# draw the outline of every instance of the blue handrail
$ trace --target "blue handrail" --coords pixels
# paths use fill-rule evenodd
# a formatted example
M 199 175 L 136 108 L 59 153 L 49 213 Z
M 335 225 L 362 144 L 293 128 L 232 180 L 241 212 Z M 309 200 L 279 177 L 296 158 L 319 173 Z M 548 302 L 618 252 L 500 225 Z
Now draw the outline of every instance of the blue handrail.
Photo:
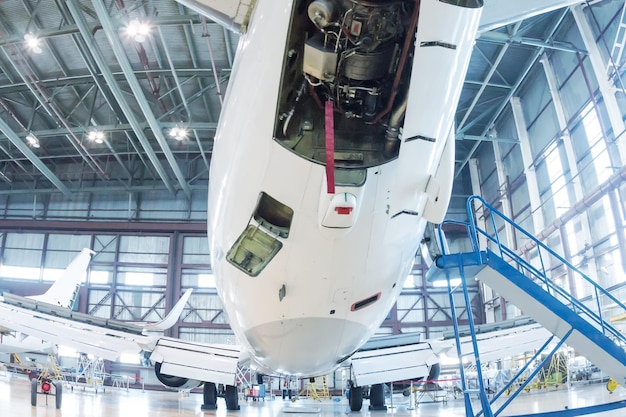
M 467 201 L 466 206 L 469 220 L 469 224 L 460 222 L 448 221 L 443 223 L 465 224 L 474 250 L 479 253 L 479 236 L 484 236 L 488 242 L 495 244 L 498 253 L 504 260 L 508 259 L 516 264 L 521 273 L 526 272 L 546 285 L 546 290 L 556 296 L 562 297 L 569 302 L 571 308 L 580 313 L 584 313 L 589 319 L 600 327 L 604 335 L 609 335 L 626 344 L 626 336 L 604 320 L 600 303 L 600 296 L 605 296 L 626 313 L 626 307 L 622 302 L 561 256 L 520 226 L 490 205 L 481 196 L 470 196 Z M 597 313 L 548 278 L 542 251 L 555 258 L 593 287 L 596 300 Z M 513 250 L 505 246 L 500 240 L 496 223 L 496 218 L 505 222 L 534 243 L 537 247 L 539 260 L 541 265 L 539 270 L 522 258 Z M 485 213 L 493 229 L 493 235 L 477 226 L 473 208 L 474 201 L 480 203 L 485 209 Z M 443 235 L 440 227 L 440 238 L 443 243 Z

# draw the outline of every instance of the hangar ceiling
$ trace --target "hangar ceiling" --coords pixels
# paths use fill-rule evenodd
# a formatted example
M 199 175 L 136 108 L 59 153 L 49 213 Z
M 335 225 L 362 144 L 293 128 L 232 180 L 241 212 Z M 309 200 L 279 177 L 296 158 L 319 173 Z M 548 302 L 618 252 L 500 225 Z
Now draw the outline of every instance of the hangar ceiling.
M 206 189 L 214 133 L 239 37 L 171 0 L 103 0 L 5 0 L 0 3 L 0 194 L 42 194 L 61 193 L 70 198 L 77 193 L 104 193 L 115 191 L 169 190 L 173 198 L 190 197 L 193 190 Z M 469 160 L 483 141 L 508 139 L 495 137 L 491 128 L 543 52 L 555 49 L 585 54 L 576 47 L 560 40 L 559 35 L 569 25 L 575 24 L 567 8 L 482 34 L 477 40 L 457 114 L 457 178 L 466 168 Z M 128 29 L 132 22 L 146 22 L 151 27 L 149 33 Z M 186 128 L 188 136 L 181 140 L 172 134 Z

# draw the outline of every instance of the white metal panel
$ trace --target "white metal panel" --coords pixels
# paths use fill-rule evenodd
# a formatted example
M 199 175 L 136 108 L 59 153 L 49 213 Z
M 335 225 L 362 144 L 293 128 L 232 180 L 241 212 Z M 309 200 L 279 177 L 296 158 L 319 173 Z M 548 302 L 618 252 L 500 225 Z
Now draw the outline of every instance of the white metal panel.
M 201 14 L 210 18 L 231 30 L 236 30 L 247 25 L 250 15 L 257 0 L 176 0 L 181 4 Z
M 509 329 L 479 334 L 476 336 L 481 362 L 489 362 L 504 358 L 515 356 L 538 349 L 541 345 L 545 343 L 552 334 L 538 323 L 528 325 Z M 473 348 L 470 336 L 460 338 L 462 355 L 466 356 L 472 353 Z
M 168 338 L 161 338 L 150 357 L 152 361 L 161 363 L 161 372 L 168 375 L 183 377 L 200 381 L 208 381 L 230 385 L 234 385 L 237 367 L 240 356 L 240 347 L 235 345 L 212 345 L 189 342 Z
M 352 370 L 354 382 L 358 386 L 362 386 L 423 377 L 427 376 L 431 365 L 439 362 L 438 358 L 429 343 L 420 343 L 411 345 L 366 351 L 358 352 L 352 357 Z

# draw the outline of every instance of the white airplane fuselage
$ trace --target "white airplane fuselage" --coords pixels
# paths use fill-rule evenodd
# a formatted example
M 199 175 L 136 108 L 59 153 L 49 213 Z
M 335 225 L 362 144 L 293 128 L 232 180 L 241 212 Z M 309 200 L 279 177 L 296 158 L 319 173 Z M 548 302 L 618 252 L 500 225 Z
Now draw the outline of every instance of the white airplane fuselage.
M 398 2 L 345 0 L 325 2 L 258 0 L 245 35 L 241 38 L 231 77 L 238 80 L 229 86 L 216 135 L 211 166 L 209 198 L 209 236 L 213 269 L 219 294 L 237 338 L 265 371 L 301 376 L 322 375 L 334 369 L 374 334 L 394 303 L 411 268 L 427 221 L 443 218 L 451 190 L 454 150 L 454 114 L 469 61 L 481 8 L 464 7 L 433 0 Z M 413 18 L 417 21 L 417 31 L 408 34 L 409 42 L 402 41 L 400 26 L 408 33 Z M 331 103 L 335 128 L 329 128 L 327 102 Z M 399 71 L 396 96 L 389 94 Z M 325 44 L 318 48 L 311 39 L 316 36 Z M 329 160 L 325 154 L 332 141 L 334 149 Z M 334 180 L 325 169 L 334 163 Z M 242 240 L 243 232 L 250 227 L 248 237 Z M 302 43 L 309 42 L 308 51 L 303 50 Z M 338 74 L 327 74 L 329 66 Z M 414 14 L 419 3 L 419 20 Z M 403 48 L 407 59 L 402 66 Z M 392 109 L 383 110 L 389 101 Z

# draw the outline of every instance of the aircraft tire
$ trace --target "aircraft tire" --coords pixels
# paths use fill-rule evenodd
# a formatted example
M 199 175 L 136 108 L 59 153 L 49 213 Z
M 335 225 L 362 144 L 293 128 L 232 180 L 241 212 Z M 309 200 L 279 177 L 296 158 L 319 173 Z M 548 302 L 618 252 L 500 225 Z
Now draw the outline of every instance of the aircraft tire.
M 369 410 L 380 410 L 382 411 L 388 409 L 385 405 L 384 387 L 383 384 L 375 384 L 370 387 L 370 403 Z
M 37 403 L 37 397 L 38 383 L 37 379 L 33 378 L 32 380 L 31 378 L 31 405 L 36 407 Z
M 238 402 L 238 394 L 237 387 L 230 385 L 226 385 L 225 394 L 225 399 L 227 410 L 231 411 L 235 411 L 240 409 Z
M 358 386 L 351 386 L 349 392 L 349 402 L 351 411 L 360 411 L 362 407 L 363 398 L 363 394 L 362 387 Z
M 56 381 L 53 383 L 55 387 L 55 405 L 56 409 L 61 409 L 62 403 L 63 386 L 61 381 Z
M 201 407 L 202 410 L 213 410 L 217 409 L 217 391 L 215 383 L 209 382 L 205 382 L 203 389 L 203 399 L 204 403 Z

